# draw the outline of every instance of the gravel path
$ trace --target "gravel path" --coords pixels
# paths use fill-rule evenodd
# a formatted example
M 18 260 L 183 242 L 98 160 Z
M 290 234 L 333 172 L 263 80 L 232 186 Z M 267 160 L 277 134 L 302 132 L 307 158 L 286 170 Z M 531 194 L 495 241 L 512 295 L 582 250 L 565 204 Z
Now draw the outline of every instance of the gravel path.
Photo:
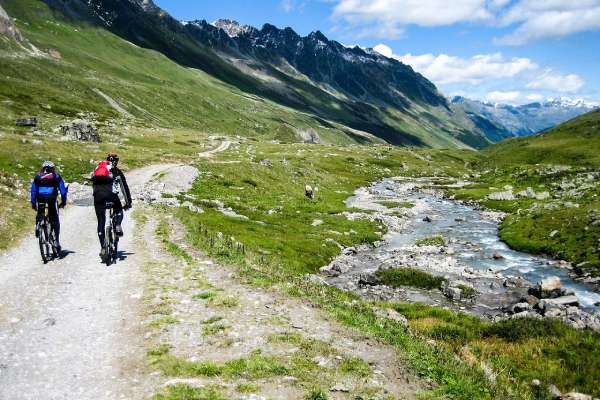
M 36 240 L 33 233 L 23 240 L 22 245 L 0 258 L 0 399 L 94 399 L 143 398 L 152 392 L 153 386 L 147 379 L 139 379 L 142 373 L 144 350 L 136 332 L 140 329 L 139 314 L 139 302 L 143 288 L 143 276 L 136 261 L 136 249 L 132 239 L 135 226 L 129 212 L 123 223 L 125 235 L 120 243 L 125 259 L 110 267 L 100 264 L 95 215 L 92 206 L 70 206 L 61 218 L 62 228 L 61 241 L 68 254 L 65 258 L 45 265 L 41 262 Z M 171 165 L 155 165 L 128 173 L 128 180 L 133 192 L 138 192 L 154 175 L 172 167 Z

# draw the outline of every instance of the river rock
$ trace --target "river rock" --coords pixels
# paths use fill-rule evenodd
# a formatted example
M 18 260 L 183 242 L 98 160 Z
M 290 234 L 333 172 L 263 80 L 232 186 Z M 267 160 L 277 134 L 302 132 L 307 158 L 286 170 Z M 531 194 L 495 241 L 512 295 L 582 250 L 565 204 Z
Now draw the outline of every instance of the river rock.
M 512 306 L 510 310 L 513 314 L 516 314 L 524 311 L 528 311 L 532 308 L 530 304 L 526 302 L 520 302 L 522 303 L 518 303 Z
M 569 306 L 579 306 L 579 299 L 573 295 L 568 296 L 564 296 L 556 298 L 546 299 L 541 300 L 538 306 L 541 310 L 544 310 L 552 308 L 556 306 L 560 307 Z
M 423 219 L 424 222 L 431 223 L 432 221 L 431 217 L 427 216 L 426 215 Z
M 381 282 L 381 280 L 374 274 L 361 274 L 358 281 L 359 285 L 374 286 L 378 286 Z
M 562 294 L 562 287 L 560 278 L 553 276 L 542 280 L 532 292 L 531 294 L 533 294 L 542 299 L 560 297 Z
M 496 251 L 497 252 L 494 252 L 493 256 L 492 256 L 494 260 L 501 260 L 505 258 L 500 252 Z
M 442 289 L 443 294 L 448 298 L 452 300 L 457 301 L 461 300 L 462 296 L 462 291 L 460 288 L 456 287 L 447 286 Z
M 336 277 L 346 273 L 353 267 L 349 259 L 348 260 L 349 256 L 343 256 L 335 259 L 327 266 L 320 268 L 320 272 L 324 275 L 331 277 Z

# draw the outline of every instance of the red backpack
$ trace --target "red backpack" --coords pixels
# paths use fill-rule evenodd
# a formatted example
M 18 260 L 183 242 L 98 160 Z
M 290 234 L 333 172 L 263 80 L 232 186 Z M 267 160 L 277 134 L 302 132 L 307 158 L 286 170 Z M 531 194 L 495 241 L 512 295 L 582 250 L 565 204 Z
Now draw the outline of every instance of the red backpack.
M 98 178 L 111 179 L 113 178 L 112 171 L 111 173 L 112 166 L 109 161 L 105 160 L 104 160 L 97 166 L 93 173 L 93 178 Z

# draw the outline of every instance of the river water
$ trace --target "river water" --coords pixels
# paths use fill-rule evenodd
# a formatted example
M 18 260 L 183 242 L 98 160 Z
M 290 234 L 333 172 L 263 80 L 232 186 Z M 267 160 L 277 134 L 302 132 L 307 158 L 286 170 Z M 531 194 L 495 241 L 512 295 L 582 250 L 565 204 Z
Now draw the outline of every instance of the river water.
M 406 219 L 402 228 L 397 232 L 390 232 L 386 237 L 386 243 L 376 251 L 393 251 L 414 244 L 416 240 L 434 235 L 443 235 L 455 253 L 458 263 L 476 270 L 498 272 L 505 276 L 520 276 L 533 283 L 538 282 L 547 277 L 559 276 L 564 287 L 573 290 L 578 297 L 582 308 L 595 312 L 600 311 L 600 294 L 590 285 L 583 284 L 573 280 L 566 269 L 558 267 L 556 261 L 545 257 L 533 255 L 510 249 L 498 236 L 498 222 L 490 218 L 482 211 L 468 205 L 431 194 L 426 191 L 399 189 L 403 186 L 391 180 L 384 180 L 374 185 L 370 192 L 376 194 L 377 198 L 394 201 L 407 201 L 415 205 L 414 211 L 405 213 Z M 353 206 L 357 199 L 356 196 L 348 200 L 348 205 Z M 502 259 L 493 259 L 494 252 L 502 255 Z M 422 221 L 426 216 L 430 218 L 431 222 Z

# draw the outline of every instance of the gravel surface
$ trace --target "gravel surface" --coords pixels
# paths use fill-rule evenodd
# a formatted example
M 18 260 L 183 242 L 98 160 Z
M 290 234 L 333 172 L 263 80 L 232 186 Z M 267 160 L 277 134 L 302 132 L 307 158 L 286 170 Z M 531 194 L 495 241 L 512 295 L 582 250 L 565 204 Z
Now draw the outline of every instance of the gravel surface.
M 100 249 L 96 233 L 96 219 L 92 206 L 72 205 L 61 216 L 63 249 L 68 253 L 64 258 L 45 265 L 41 262 L 36 239 L 32 233 L 16 248 L 0 258 L 0 388 L 0 399 L 130 399 L 143 398 L 153 392 L 152 380 L 140 379 L 144 365 L 144 347 L 136 332 L 140 330 L 139 310 L 144 278 L 136 261 L 136 248 L 132 239 L 135 226 L 128 212 L 123 223 L 125 234 L 120 243 L 124 258 L 109 268 L 101 263 L 98 254 Z M 170 169 L 173 165 L 155 165 L 126 174 L 133 192 L 137 192 L 158 173 Z

